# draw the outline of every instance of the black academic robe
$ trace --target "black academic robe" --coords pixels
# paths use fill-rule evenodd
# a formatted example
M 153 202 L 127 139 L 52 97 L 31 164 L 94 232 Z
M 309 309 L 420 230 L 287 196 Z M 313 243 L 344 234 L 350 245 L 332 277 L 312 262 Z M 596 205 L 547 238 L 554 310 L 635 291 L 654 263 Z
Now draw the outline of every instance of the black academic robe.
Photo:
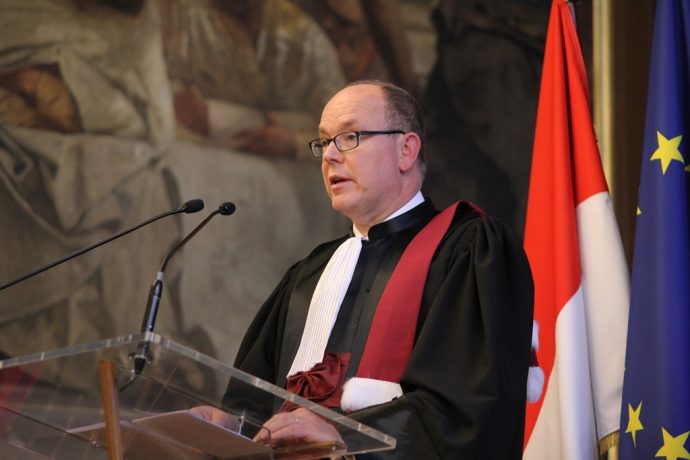
M 431 459 L 519 459 L 522 453 L 526 385 L 530 356 L 533 305 L 533 285 L 528 263 L 519 241 L 503 224 L 461 203 L 431 262 L 423 295 L 414 347 L 400 383 L 404 394 L 393 401 L 351 413 L 351 417 L 397 438 L 397 447 L 393 451 L 369 454 L 360 458 Z M 257 314 L 242 343 L 234 366 L 279 386 L 285 386 L 287 373 L 298 348 L 312 294 L 326 263 L 345 237 L 317 247 L 309 256 L 292 267 Z M 352 353 L 348 376 L 355 375 L 377 303 L 396 264 L 410 240 L 438 211 L 427 201 L 406 213 L 371 228 L 334 327 L 327 351 L 348 351 Z M 228 394 L 224 403 L 232 407 Z

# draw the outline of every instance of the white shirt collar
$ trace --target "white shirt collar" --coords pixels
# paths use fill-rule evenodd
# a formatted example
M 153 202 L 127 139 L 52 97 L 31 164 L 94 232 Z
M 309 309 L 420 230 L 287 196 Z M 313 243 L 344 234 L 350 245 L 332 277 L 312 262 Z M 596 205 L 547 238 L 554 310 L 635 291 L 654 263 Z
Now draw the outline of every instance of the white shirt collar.
M 408 202 L 396 211 L 390 215 L 382 221 L 387 221 L 405 213 L 415 207 L 424 202 L 424 198 L 421 192 L 422 191 L 418 191 Z M 365 238 L 363 239 L 368 239 L 366 235 L 359 231 L 353 223 L 352 229 L 355 236 Z

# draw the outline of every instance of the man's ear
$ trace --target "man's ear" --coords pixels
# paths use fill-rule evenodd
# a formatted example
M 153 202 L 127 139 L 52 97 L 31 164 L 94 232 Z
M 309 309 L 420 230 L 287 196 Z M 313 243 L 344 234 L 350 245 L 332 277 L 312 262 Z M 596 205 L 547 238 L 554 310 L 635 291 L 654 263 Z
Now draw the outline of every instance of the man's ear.
M 399 162 L 399 167 L 401 172 L 406 172 L 414 166 L 417 160 L 421 146 L 421 141 L 418 135 L 413 132 L 408 132 L 403 135 L 402 147 L 400 151 Z

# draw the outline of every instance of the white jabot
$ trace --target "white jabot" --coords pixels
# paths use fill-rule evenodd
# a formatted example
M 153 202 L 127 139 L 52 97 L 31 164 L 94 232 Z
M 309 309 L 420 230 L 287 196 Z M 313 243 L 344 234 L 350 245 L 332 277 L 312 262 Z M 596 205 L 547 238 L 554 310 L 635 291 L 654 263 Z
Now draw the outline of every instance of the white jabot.
M 322 361 L 328 340 L 337 316 L 339 309 L 351 280 L 362 246 L 362 236 L 354 236 L 344 241 L 335 252 L 326 266 L 317 284 L 311 300 L 305 326 L 297 353 L 287 376 L 311 369 L 316 364 Z
M 353 225 L 354 236 L 347 239 L 339 246 L 327 264 L 318 282 L 311 299 L 304 329 L 298 350 L 288 374 L 289 377 L 299 372 L 309 370 L 322 361 L 327 344 L 339 310 L 352 278 L 362 246 L 362 240 L 367 238 Z M 425 201 L 420 191 L 415 196 L 396 212 L 384 219 L 389 220 L 410 210 Z

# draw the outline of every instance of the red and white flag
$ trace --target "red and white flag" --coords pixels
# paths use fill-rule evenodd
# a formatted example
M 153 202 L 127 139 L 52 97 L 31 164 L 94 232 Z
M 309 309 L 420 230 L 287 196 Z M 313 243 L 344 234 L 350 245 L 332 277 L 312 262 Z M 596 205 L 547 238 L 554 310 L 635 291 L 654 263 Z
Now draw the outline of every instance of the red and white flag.
M 524 459 L 598 459 L 598 441 L 619 429 L 620 410 L 629 299 L 629 274 L 594 134 L 590 110 L 587 77 L 571 10 L 566 0 L 553 0 L 547 36 L 534 145 L 524 244 L 533 273 L 535 285 L 535 319 L 539 326 L 539 348 L 537 356 L 546 378 L 541 399 L 527 405 Z

